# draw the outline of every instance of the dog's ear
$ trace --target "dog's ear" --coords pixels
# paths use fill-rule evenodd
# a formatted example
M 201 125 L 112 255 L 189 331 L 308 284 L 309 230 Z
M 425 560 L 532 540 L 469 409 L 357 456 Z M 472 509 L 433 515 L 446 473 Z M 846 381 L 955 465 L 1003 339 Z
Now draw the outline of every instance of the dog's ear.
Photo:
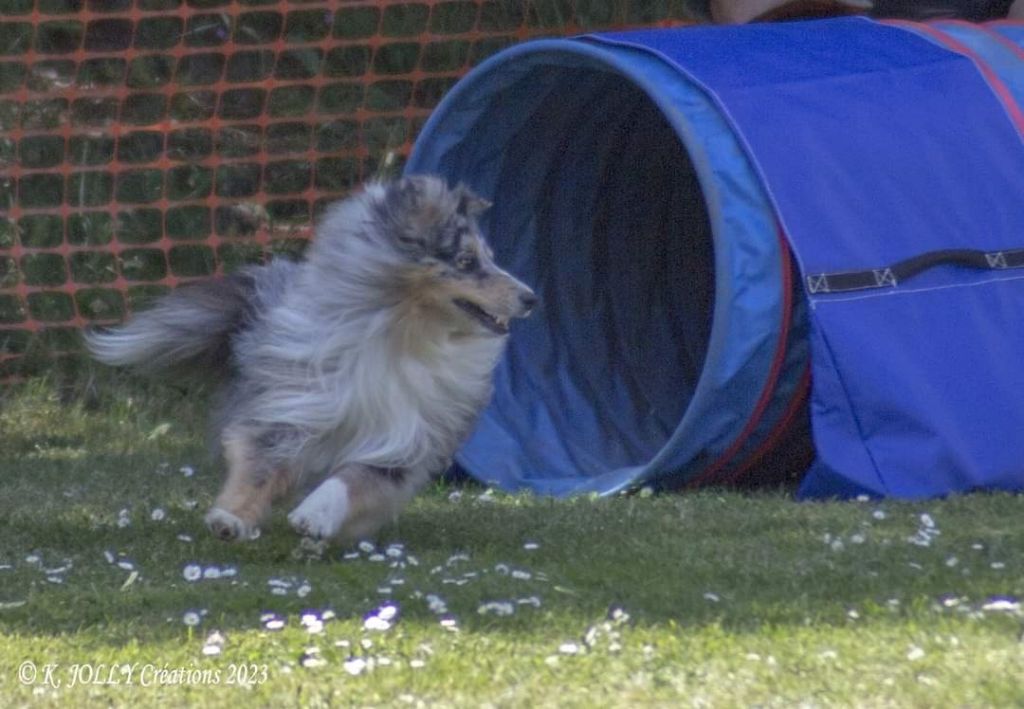
M 390 212 L 400 214 L 416 208 L 422 199 L 422 178 L 410 177 L 404 177 L 386 184 L 383 201 L 385 209 Z
M 437 221 L 439 213 L 434 196 L 436 190 L 443 188 L 443 183 L 435 178 L 414 175 L 402 178 L 383 184 L 384 191 L 377 204 L 377 212 L 384 228 L 380 231 L 385 237 L 406 254 L 415 257 L 429 252 L 427 240 Z
M 472 217 L 476 217 L 482 214 L 492 206 L 491 202 L 477 195 L 464 185 L 460 183 L 454 190 L 458 199 L 458 203 L 457 212 L 463 215 Z
M 401 241 L 405 241 L 409 235 L 403 233 L 411 228 L 410 220 L 416 215 L 423 200 L 423 191 L 422 178 L 410 177 L 403 178 L 381 184 L 383 190 L 375 205 L 377 213 L 383 223 L 389 227 L 391 235 Z

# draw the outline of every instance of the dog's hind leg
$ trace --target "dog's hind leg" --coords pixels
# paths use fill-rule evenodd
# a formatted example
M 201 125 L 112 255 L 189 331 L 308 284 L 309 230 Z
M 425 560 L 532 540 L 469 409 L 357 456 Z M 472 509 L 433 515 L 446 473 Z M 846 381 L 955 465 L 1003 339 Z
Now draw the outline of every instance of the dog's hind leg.
M 273 500 L 286 492 L 290 486 L 289 471 L 269 466 L 263 461 L 251 437 L 245 432 L 226 432 L 223 438 L 224 453 L 227 466 L 227 477 L 220 493 L 205 519 L 207 526 L 215 536 L 227 541 L 252 539 L 259 535 L 259 526 L 269 513 Z
M 304 535 L 320 538 L 342 537 L 351 540 L 372 536 L 383 526 L 394 519 L 427 480 L 425 476 L 419 479 L 400 469 L 385 469 L 362 465 L 345 465 L 336 471 L 302 501 L 287 517 L 295 530 Z

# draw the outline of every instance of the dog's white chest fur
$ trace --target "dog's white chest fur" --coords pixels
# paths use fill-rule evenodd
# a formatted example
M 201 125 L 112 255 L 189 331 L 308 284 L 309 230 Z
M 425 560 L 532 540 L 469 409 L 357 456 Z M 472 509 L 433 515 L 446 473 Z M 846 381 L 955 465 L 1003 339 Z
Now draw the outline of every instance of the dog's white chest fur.
M 340 396 L 337 422 L 329 435 L 330 445 L 339 447 L 332 454 L 352 462 L 384 467 L 427 468 L 432 474 L 445 465 L 490 397 L 492 372 L 503 347 L 502 338 L 465 338 L 436 343 L 425 352 L 383 352 L 371 346 L 360 354 L 361 363 L 337 384 L 338 389 L 351 387 L 348 396 Z
M 251 408 L 257 419 L 270 424 L 284 421 L 301 434 L 284 453 L 290 457 L 298 475 L 323 475 L 339 464 L 352 463 L 385 468 L 402 468 L 426 475 L 440 472 L 491 395 L 493 370 L 503 350 L 506 338 L 455 335 L 425 332 L 396 332 L 393 326 L 381 327 L 372 319 L 323 319 L 324 307 L 315 312 L 315 295 L 301 309 L 285 306 L 272 313 L 261 333 L 256 331 L 244 362 L 249 374 L 269 385 Z

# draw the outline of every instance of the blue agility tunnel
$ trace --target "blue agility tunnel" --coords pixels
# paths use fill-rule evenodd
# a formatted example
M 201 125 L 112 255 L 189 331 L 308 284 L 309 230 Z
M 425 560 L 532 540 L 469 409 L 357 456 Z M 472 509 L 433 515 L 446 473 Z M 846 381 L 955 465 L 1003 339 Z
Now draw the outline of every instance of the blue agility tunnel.
M 541 493 L 612 492 L 644 484 L 665 487 L 764 480 L 765 470 L 799 467 L 804 497 L 877 495 L 924 497 L 978 489 L 1024 489 L 1024 24 L 890 23 L 850 18 L 787 24 L 665 29 L 531 42 L 511 48 L 477 67 L 451 91 L 422 130 L 406 168 L 466 183 L 495 202 L 483 225 L 501 263 L 538 289 L 544 305 L 534 317 L 514 326 L 508 353 L 497 372 L 495 397 L 457 460 L 472 476 L 507 489 L 527 488 Z

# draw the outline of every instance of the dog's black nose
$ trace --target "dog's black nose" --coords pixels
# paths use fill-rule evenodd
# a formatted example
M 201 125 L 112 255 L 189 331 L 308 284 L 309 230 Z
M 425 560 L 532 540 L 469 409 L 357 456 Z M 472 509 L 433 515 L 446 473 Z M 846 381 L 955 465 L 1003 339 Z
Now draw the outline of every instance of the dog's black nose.
M 532 292 L 530 293 L 521 293 L 519 297 L 522 305 L 526 311 L 531 311 L 538 301 L 538 297 Z

